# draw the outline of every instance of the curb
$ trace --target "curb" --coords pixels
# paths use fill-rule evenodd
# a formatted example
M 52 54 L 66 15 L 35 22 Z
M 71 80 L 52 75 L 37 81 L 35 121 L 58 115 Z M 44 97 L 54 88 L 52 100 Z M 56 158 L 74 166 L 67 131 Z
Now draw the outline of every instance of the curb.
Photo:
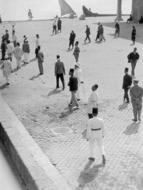
M 23 185 L 24 185 L 27 190 L 72 190 L 64 179 L 59 173 L 57 169 L 51 164 L 48 158 L 42 151 L 40 148 L 26 130 L 25 128 L 15 115 L 13 112 L 0 95 L 0 108 L 1 106 L 0 113 L 0 140 L 4 149 L 5 149 L 7 153 L 11 160 L 11 164 L 13 164 L 21 180 Z

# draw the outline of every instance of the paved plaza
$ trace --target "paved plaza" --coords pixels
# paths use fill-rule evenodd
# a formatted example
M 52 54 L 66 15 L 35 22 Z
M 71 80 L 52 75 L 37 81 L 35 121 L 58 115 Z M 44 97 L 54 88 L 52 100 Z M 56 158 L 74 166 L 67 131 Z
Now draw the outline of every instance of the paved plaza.
M 12 73 L 10 80 L 10 86 L 6 88 L 1 89 L 2 96 L 18 117 L 30 134 L 48 157 L 53 164 L 68 183 L 72 190 L 78 190 L 143 190 L 143 129 L 142 123 L 132 123 L 132 105 L 123 105 L 123 98 L 122 81 L 125 67 L 130 67 L 127 58 L 128 53 L 132 51 L 134 46 L 131 46 L 131 41 L 125 38 L 113 39 L 114 28 L 105 26 L 105 32 L 106 42 L 97 45 L 94 41 L 96 34 L 98 19 L 94 18 L 83 21 L 76 20 L 63 20 L 63 29 L 62 33 L 55 36 L 51 36 L 52 25 L 52 21 L 17 23 L 16 30 L 20 40 L 25 33 L 28 36 L 31 47 L 31 58 L 34 58 L 34 42 L 36 33 L 40 34 L 41 45 L 45 56 L 44 69 L 44 76 L 38 76 L 38 66 L 37 62 L 33 62 L 23 67 L 17 72 Z M 104 140 L 107 162 L 104 168 L 102 166 L 100 157 L 97 149 L 95 162 L 88 162 L 89 152 L 88 143 L 81 135 L 82 131 L 86 128 L 87 119 L 87 107 L 86 102 L 89 95 L 91 86 L 95 83 L 99 84 L 98 94 L 99 98 L 99 117 L 103 117 L 105 124 L 105 136 Z M 75 61 L 72 52 L 67 52 L 70 29 L 74 29 L 80 44 L 81 53 L 80 54 L 80 64 L 83 72 L 84 80 L 84 100 L 80 102 L 80 109 L 71 113 L 68 109 L 68 104 L 70 99 L 70 95 L 68 87 L 68 72 L 69 68 L 74 67 Z M 54 73 L 54 65 L 57 54 L 60 54 L 66 68 L 66 87 L 65 91 L 60 90 L 55 90 L 56 83 Z M 140 81 L 140 85 L 143 85 L 143 58 L 142 54 L 143 50 L 141 43 L 137 43 L 136 46 L 140 55 L 140 59 L 137 64 L 136 71 L 136 76 Z M 91 27 L 91 32 L 92 44 L 83 45 L 86 23 Z M 0 86 L 5 82 L 0 72 L 0 74 Z M 100 17 L 101 21 L 107 22 L 109 18 L 102 19 Z M 114 19 L 110 18 L 109 23 Z M 10 29 L 9 23 L 7 26 Z M 12 66 L 15 67 L 15 62 Z

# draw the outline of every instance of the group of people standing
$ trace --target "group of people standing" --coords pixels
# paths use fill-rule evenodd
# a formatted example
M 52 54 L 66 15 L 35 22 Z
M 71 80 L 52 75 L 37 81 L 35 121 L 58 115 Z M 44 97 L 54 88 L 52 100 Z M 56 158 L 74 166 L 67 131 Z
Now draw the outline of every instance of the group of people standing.
M 60 32 L 61 34 L 62 28 L 62 20 L 56 16 L 55 20 L 54 18 L 53 27 L 52 34 L 55 35 Z

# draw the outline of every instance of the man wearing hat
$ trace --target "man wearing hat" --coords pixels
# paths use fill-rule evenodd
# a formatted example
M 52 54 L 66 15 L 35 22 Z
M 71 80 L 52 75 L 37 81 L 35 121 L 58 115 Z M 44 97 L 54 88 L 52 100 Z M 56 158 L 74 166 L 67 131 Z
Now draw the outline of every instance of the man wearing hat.
M 143 88 L 138 85 L 139 80 L 138 82 L 138 80 L 134 80 L 133 84 L 135 85 L 130 89 L 131 103 L 132 101 L 133 111 L 134 119 L 132 120 L 136 122 L 137 120 L 141 121 L 141 117 L 142 105 L 143 89 Z
M 134 76 L 135 76 L 135 70 L 136 64 L 140 56 L 139 55 L 137 52 L 137 48 L 134 48 L 133 52 L 132 52 L 127 56 L 129 64 L 130 62 L 131 64 L 131 75 Z
M 87 135 L 87 139 L 89 142 L 90 157 L 89 158 L 90 161 L 95 161 L 94 155 L 95 145 L 96 144 L 98 145 L 100 153 L 101 153 L 102 159 L 102 163 L 104 167 L 106 161 L 105 157 L 104 148 L 103 140 L 104 136 L 104 124 L 103 119 L 102 119 L 97 116 L 98 114 L 98 109 L 94 108 L 92 110 L 92 116 L 94 117 L 88 120 Z

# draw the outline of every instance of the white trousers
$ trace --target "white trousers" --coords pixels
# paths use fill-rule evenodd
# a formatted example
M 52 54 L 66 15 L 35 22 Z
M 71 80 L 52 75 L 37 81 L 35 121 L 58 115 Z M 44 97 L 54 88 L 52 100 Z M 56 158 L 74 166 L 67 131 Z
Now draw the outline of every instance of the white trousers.
M 21 68 L 21 58 L 17 58 L 19 59 L 16 58 L 16 59 L 17 68 Z
M 105 155 L 104 147 L 102 134 L 102 130 L 98 130 L 94 131 L 91 131 L 89 139 L 89 147 L 90 157 L 93 157 L 94 159 L 95 155 L 94 157 L 95 153 L 95 145 L 97 145 L 99 149 L 100 155 L 102 155 L 100 156 Z
M 23 61 L 27 63 L 29 62 L 29 53 L 24 53 L 24 60 Z

